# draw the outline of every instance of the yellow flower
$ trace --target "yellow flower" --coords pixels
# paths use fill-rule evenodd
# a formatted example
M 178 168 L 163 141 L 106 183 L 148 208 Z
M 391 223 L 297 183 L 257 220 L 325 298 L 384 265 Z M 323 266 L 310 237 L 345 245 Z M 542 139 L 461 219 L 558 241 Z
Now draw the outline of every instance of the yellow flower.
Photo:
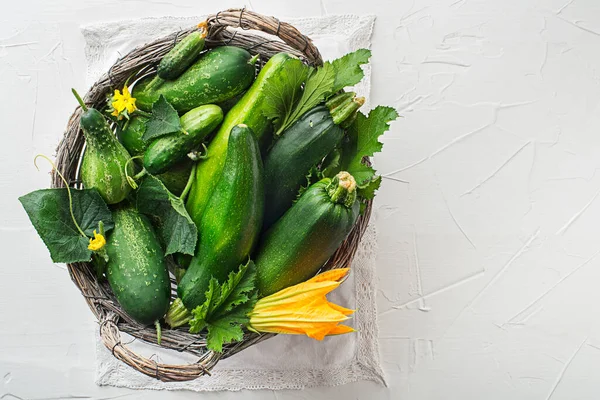
M 105 246 L 106 242 L 105 238 L 102 234 L 98 234 L 96 230 L 93 230 L 94 237 L 92 240 L 90 237 L 90 243 L 89 241 L 88 249 L 94 251 L 98 251 L 102 249 Z
M 340 285 L 341 281 L 350 270 L 346 269 L 335 269 L 322 273 L 307 281 L 282 290 L 272 295 L 259 299 L 249 316 L 250 320 L 247 328 L 259 332 L 265 332 L 289 334 L 303 334 L 321 341 L 325 336 L 353 332 L 354 329 L 340 323 L 348 319 L 354 311 L 327 301 L 326 295 Z
M 129 90 L 127 86 L 123 86 L 122 95 L 121 92 L 116 88 L 113 96 L 111 104 L 113 109 L 112 115 L 121 118 L 125 110 L 127 114 L 133 113 L 137 108 L 135 104 L 136 103 L 136 99 L 132 97 Z

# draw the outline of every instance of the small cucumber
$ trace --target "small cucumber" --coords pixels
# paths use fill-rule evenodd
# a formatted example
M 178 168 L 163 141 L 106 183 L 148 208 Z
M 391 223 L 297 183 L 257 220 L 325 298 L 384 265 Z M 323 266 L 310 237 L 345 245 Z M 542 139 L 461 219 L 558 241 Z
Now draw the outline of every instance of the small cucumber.
M 294 57 L 286 53 L 277 53 L 264 66 L 252 86 L 227 114 L 222 124 L 208 146 L 208 158 L 199 164 L 196 170 L 196 175 L 186 205 L 191 217 L 198 226 L 204 210 L 222 172 L 230 133 L 233 127 L 239 124 L 245 124 L 252 130 L 260 145 L 264 150 L 267 141 L 270 137 L 271 122 L 265 117 L 263 112 L 266 106 L 265 99 L 266 95 L 265 86 L 269 79 L 281 77 L 283 82 L 290 81 L 284 79 L 287 72 L 286 61 Z M 290 87 L 289 90 L 300 89 Z
M 108 238 L 106 248 L 109 259 L 107 266 L 107 279 L 119 303 L 125 312 L 134 320 L 144 325 L 153 323 L 165 314 L 169 306 L 171 289 L 168 271 L 163 252 L 159 240 L 147 218 L 136 211 L 133 207 L 128 206 L 119 208 L 113 212 L 114 228 Z
M 175 164 L 185 159 L 187 154 L 191 151 L 198 148 L 210 133 L 220 124 L 223 119 L 223 112 L 217 105 L 205 105 L 193 109 L 185 114 L 180 119 L 181 124 L 186 133 L 178 132 L 160 137 L 153 141 L 148 147 L 145 152 L 143 161 L 144 167 L 150 174 L 159 174 L 166 171 Z
M 86 106 L 74 89 L 73 92 L 82 108 L 83 112 L 80 118 L 80 124 L 86 140 L 86 149 L 84 154 L 80 172 L 81 180 L 86 188 L 96 188 L 107 204 L 113 204 L 121 202 L 131 192 L 131 187 L 127 181 L 125 171 L 125 167 L 130 155 L 111 130 L 104 116 L 97 110 Z M 128 173 L 133 175 L 133 166 L 130 162 L 128 166 Z
M 252 84 L 255 76 L 255 60 L 248 51 L 237 47 L 229 46 L 221 46 L 211 50 L 202 56 L 175 80 L 165 81 L 158 76 L 145 78 L 134 86 L 132 96 L 136 98 L 136 106 L 145 111 L 151 111 L 152 104 L 157 101 L 160 95 L 164 95 L 167 101 L 181 114 L 201 105 L 210 104 L 222 102 L 242 92 Z
M 145 131 L 148 118 L 144 116 L 135 115 L 130 117 L 129 121 L 126 125 L 125 129 L 119 130 L 117 132 L 117 136 L 119 140 L 132 157 L 142 155 L 148 146 L 148 143 L 142 139 Z
M 179 77 L 196 59 L 204 47 L 206 34 L 206 30 L 194 31 L 188 35 L 172 48 L 162 59 L 157 69 L 157 75 L 161 78 L 167 80 L 173 80 Z
M 353 93 L 343 93 L 334 97 L 324 105 L 318 106 L 306 113 L 291 126 L 284 131 L 272 147 L 265 158 L 265 182 L 277 182 L 277 185 L 268 185 L 265 189 L 265 219 L 263 229 L 267 229 L 290 208 L 302 185 L 306 183 L 306 176 L 310 169 L 317 164 L 339 144 L 344 134 L 343 130 L 339 125 L 356 115 L 357 110 L 364 102 L 364 98 L 356 98 Z
M 354 179 L 349 173 L 342 171 L 332 179 L 326 178 L 310 186 L 299 199 L 264 235 L 254 258 L 257 271 L 257 283 L 260 296 L 267 296 L 287 287 L 300 283 L 312 277 L 332 255 L 351 231 L 359 215 L 359 203 L 356 199 L 356 184 Z
M 258 144 L 250 128 L 245 125 L 238 125 L 232 129 L 229 139 L 229 144 L 222 175 L 215 187 L 199 227 L 199 244 L 190 265 L 178 286 L 178 294 L 187 308 L 191 310 L 205 301 L 205 293 L 213 276 L 221 283 L 225 281 L 229 273 L 237 269 L 249 256 L 258 238 L 261 229 L 264 207 L 264 188 L 262 163 Z

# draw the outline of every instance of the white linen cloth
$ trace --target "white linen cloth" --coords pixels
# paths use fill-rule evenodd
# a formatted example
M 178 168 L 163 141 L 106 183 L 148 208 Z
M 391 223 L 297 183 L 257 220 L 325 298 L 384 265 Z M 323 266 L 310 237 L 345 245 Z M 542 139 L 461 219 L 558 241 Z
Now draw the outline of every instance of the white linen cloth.
M 369 380 L 386 384 L 381 366 L 377 340 L 375 293 L 375 259 L 377 242 L 375 229 L 371 223 L 364 236 L 354 261 L 350 277 L 329 298 L 339 304 L 357 310 L 349 324 L 358 329 L 355 333 L 327 338 L 321 342 L 309 338 L 292 335 L 279 335 L 219 362 L 212 372 L 212 376 L 205 376 L 190 382 L 165 383 L 141 374 L 114 358 L 98 338 L 96 384 L 142 389 L 210 391 L 252 389 L 298 389 L 315 386 L 333 386 L 360 380 Z M 205 17 L 164 17 L 95 24 L 83 27 L 82 31 L 86 41 L 87 78 L 89 86 L 121 56 L 137 46 L 180 29 L 194 25 Z M 340 15 L 298 19 L 284 19 L 312 38 L 325 60 L 332 59 L 359 48 L 368 48 L 375 18 L 370 16 Z M 134 341 L 129 346 L 160 363 L 194 363 L 192 356 L 162 349 Z M 365 79 L 354 89 L 359 94 L 368 97 L 370 88 L 370 66 L 365 66 Z

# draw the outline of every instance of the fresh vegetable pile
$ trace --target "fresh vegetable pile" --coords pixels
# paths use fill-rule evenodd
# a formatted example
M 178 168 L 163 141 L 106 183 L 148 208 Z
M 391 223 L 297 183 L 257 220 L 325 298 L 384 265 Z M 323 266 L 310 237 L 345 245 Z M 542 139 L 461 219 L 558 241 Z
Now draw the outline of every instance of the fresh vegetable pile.
M 372 199 L 382 180 L 366 161 L 383 147 L 378 139 L 398 116 L 394 108 L 379 106 L 365 114 L 360 111 L 365 99 L 345 90 L 363 79 L 362 65 L 368 62 L 370 50 L 362 49 L 313 69 L 288 53 L 277 53 L 264 64 L 256 77 L 258 57 L 239 47 L 222 46 L 204 52 L 205 24 L 199 24 L 199 30 L 188 35 L 161 60 L 156 73 L 107 94 L 106 109 L 88 108 L 74 90 L 82 110 L 80 124 L 87 144 L 79 172 L 84 189 L 75 189 L 61 176 L 66 188 L 37 190 L 19 198 L 55 263 L 91 262 L 99 279 L 106 279 L 124 313 L 142 325 L 155 324 L 159 343 L 161 329 L 187 326 L 190 332 L 206 334 L 208 349 L 220 352 L 223 344 L 243 340 L 244 330 L 307 335 L 320 340 L 327 335 L 351 332 L 351 328 L 342 324 L 353 311 L 327 301 L 325 295 L 337 287 L 348 272 L 347 268 L 317 274 L 350 233 L 368 201 Z M 171 299 L 170 272 L 177 280 L 177 299 Z

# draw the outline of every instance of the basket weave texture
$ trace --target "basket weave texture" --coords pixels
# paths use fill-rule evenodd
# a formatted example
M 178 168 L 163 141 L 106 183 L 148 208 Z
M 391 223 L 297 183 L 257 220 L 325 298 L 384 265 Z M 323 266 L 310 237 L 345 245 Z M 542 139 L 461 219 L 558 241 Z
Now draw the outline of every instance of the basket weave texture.
M 243 341 L 225 346 L 222 353 L 216 353 L 207 349 L 205 335 L 191 334 L 184 328 L 163 329 L 161 347 L 180 352 L 186 352 L 198 357 L 196 363 L 181 365 L 162 364 L 133 352 L 121 339 L 122 331 L 140 340 L 156 345 L 156 332 L 153 326 L 142 326 L 127 316 L 119 305 L 106 281 L 99 281 L 91 264 L 85 263 L 75 263 L 67 265 L 72 280 L 80 290 L 91 310 L 98 320 L 101 340 L 114 356 L 140 372 L 160 380 L 168 382 L 193 380 L 203 375 L 210 375 L 210 371 L 218 361 L 275 335 L 246 333 Z M 207 48 L 229 45 L 245 48 L 251 53 L 260 55 L 261 65 L 277 52 L 287 52 L 296 56 L 309 65 L 314 66 L 322 65 L 321 55 L 310 39 L 302 34 L 290 24 L 243 9 L 230 9 L 208 17 L 208 33 L 206 43 Z M 117 88 L 121 88 L 132 75 L 137 78 L 154 71 L 159 61 L 178 41 L 197 28 L 193 27 L 169 35 L 137 48 L 118 60 L 90 89 L 84 97 L 86 105 L 101 109 L 106 106 L 106 94 Z M 63 174 L 73 188 L 83 188 L 79 179 L 79 169 L 84 148 L 84 137 L 79 125 L 81 110 L 79 106 L 70 118 L 63 138 L 57 147 L 56 162 L 57 170 Z M 369 221 L 372 203 L 368 202 L 364 215 L 360 216 L 352 232 L 323 268 L 323 270 L 349 267 Z M 53 173 L 51 186 L 55 188 L 65 187 L 58 174 Z M 175 282 L 172 278 L 173 298 L 175 295 Z

